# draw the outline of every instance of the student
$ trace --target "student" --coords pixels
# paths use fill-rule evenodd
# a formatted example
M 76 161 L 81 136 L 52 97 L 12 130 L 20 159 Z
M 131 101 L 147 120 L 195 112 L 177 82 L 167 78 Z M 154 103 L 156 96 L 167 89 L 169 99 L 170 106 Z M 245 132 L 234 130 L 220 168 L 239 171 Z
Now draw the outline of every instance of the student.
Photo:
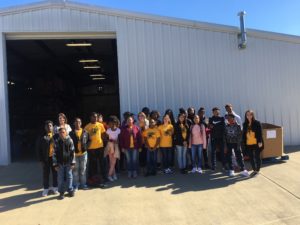
M 104 127 L 101 123 L 97 122 L 98 120 L 98 114 L 94 112 L 90 114 L 90 122 L 89 124 L 85 126 L 84 130 L 88 133 L 89 139 L 89 144 L 87 152 L 88 154 L 88 177 L 92 185 L 96 184 L 94 183 L 99 183 L 100 188 L 101 188 L 105 187 L 104 182 L 106 178 L 106 176 L 104 166 L 104 145 L 103 138 L 105 134 L 106 131 Z M 100 171 L 98 173 L 98 163 Z
M 206 136 L 206 142 L 208 143 L 209 138 L 210 134 L 210 129 L 208 127 L 208 118 L 206 118 L 205 113 L 205 109 L 204 107 L 200 107 L 199 111 L 198 109 L 198 114 L 200 119 L 200 123 L 204 125 L 205 126 Z M 204 166 L 205 169 L 209 169 L 210 167 L 208 161 L 208 145 L 207 143 L 207 147 L 203 149 Z
M 224 137 L 224 142 L 227 148 L 227 152 L 226 156 L 227 162 L 229 166 L 229 176 L 234 176 L 234 172 L 232 158 L 232 151 L 234 151 L 236 157 L 240 167 L 242 175 L 247 177 L 249 174 L 247 170 L 245 168 L 243 157 L 240 146 L 242 137 L 242 133 L 241 126 L 236 122 L 235 117 L 233 114 L 227 114 L 227 117 L 228 123 L 225 128 Z
M 87 190 L 86 178 L 87 156 L 87 150 L 89 139 L 88 134 L 86 131 L 82 129 L 82 122 L 80 118 L 76 118 L 74 122 L 74 124 L 75 130 L 71 131 L 69 135 L 70 135 L 74 144 L 75 152 L 75 161 L 76 161 L 74 170 L 73 171 L 73 181 L 74 191 L 76 191 L 79 189 Z
M 137 176 L 138 164 L 138 151 L 142 146 L 142 137 L 140 129 L 134 124 L 134 118 L 130 115 L 127 119 L 127 124 L 126 126 L 121 128 L 120 139 L 120 146 L 125 153 L 127 161 L 128 178 L 136 178 Z
M 157 126 L 161 125 L 161 121 L 159 120 L 160 116 L 160 113 L 156 110 L 154 110 L 150 112 L 150 118 L 155 120 L 156 122 L 156 126 Z
M 59 131 L 59 137 L 55 142 L 55 147 L 53 155 L 53 165 L 58 173 L 58 190 L 60 194 L 58 199 L 64 199 L 65 187 L 67 187 L 67 191 L 69 195 L 69 197 L 73 197 L 74 195 L 73 182 L 73 177 L 72 170 L 74 169 L 75 163 L 75 150 L 73 142 L 71 138 L 67 134 L 67 132 L 65 128 L 60 128 Z
M 104 121 L 104 119 L 102 114 L 100 113 L 98 113 L 98 121 L 97 122 L 101 123 L 104 127 L 106 130 L 108 127 L 107 125 Z
M 219 148 L 220 158 L 223 168 L 226 169 L 226 162 L 224 152 L 224 144 L 223 140 L 225 125 L 225 118 L 220 116 L 220 110 L 217 106 L 212 109 L 213 116 L 209 119 L 209 127 L 211 131 L 211 169 L 214 170 L 216 169 L 216 149 Z
M 160 132 L 160 149 L 162 154 L 162 158 L 164 170 L 164 173 L 167 174 L 173 173 L 173 172 L 171 168 L 172 152 L 173 142 L 172 137 L 174 133 L 174 129 L 170 119 L 169 115 L 165 115 L 163 118 L 163 124 L 158 127 L 158 128 Z
M 151 119 L 150 120 L 149 128 L 145 130 L 144 130 L 143 134 L 144 140 L 145 145 L 147 149 L 147 172 L 145 176 L 154 175 L 156 175 L 157 154 L 157 152 L 159 147 L 160 139 L 160 133 L 156 125 L 156 124 L 155 120 Z
M 109 181 L 113 181 L 117 180 L 117 176 L 116 174 L 115 167 L 117 159 L 120 159 L 119 140 L 119 136 L 121 132 L 120 128 L 119 130 L 120 123 L 119 119 L 115 116 L 110 116 L 108 123 L 109 129 L 105 132 L 108 136 L 108 142 L 106 148 L 107 153 L 109 157 L 109 166 L 108 179 Z
M 201 168 L 202 160 L 202 151 L 204 147 L 205 149 L 207 145 L 206 138 L 205 126 L 204 125 L 200 123 L 200 119 L 198 115 L 194 115 L 194 123 L 190 128 L 190 137 L 189 144 L 191 148 L 192 156 L 192 164 L 193 166 L 192 173 L 199 172 L 197 173 L 202 173 L 202 166 Z M 198 156 L 198 164 L 196 160 L 196 159 Z
M 55 126 L 54 127 L 54 133 L 57 134 L 59 133 L 59 129 L 61 128 L 65 128 L 67 133 L 67 136 L 72 130 L 71 126 L 67 123 L 68 121 L 66 115 L 63 113 L 59 113 L 58 116 L 58 122 L 59 124 Z
M 146 117 L 146 116 L 143 112 L 139 112 L 141 113 L 138 113 L 138 120 L 137 125 L 142 133 L 147 129 L 149 128 L 149 121 Z M 147 160 L 147 150 L 143 141 L 141 151 L 139 153 L 139 159 L 140 167 L 143 168 L 146 166 Z
M 225 115 L 225 123 L 228 123 L 227 115 L 229 114 L 233 114 L 235 117 L 236 123 L 241 126 L 242 129 L 242 123 L 243 125 L 241 117 L 233 111 L 233 105 L 229 103 L 225 105 L 225 109 L 227 113 Z
M 250 176 L 254 176 L 258 174 L 260 170 L 261 164 L 261 151 L 263 151 L 263 144 L 262 129 L 261 124 L 255 117 L 254 111 L 250 110 L 247 110 L 245 114 L 245 121 L 243 124 L 243 142 L 247 151 L 249 155 L 251 164 L 253 171 Z
M 148 107 L 144 107 L 142 110 L 142 112 L 146 115 L 146 119 L 148 119 L 149 121 L 150 117 L 150 109 Z
M 193 123 L 195 114 L 195 108 L 193 107 L 189 107 L 187 110 L 187 121 L 189 126 L 191 126 L 194 122 Z
M 43 189 L 42 196 L 44 197 L 48 195 L 49 190 L 53 191 L 55 195 L 56 194 L 58 193 L 57 174 L 57 173 L 53 166 L 53 162 L 52 158 L 54 150 L 53 123 L 52 121 L 46 120 L 44 126 L 45 132 L 43 136 L 38 139 L 37 146 L 37 150 L 38 158 L 41 163 L 43 172 Z M 52 181 L 53 187 L 49 188 L 49 182 L 50 170 L 52 174 Z
M 174 143 L 176 147 L 178 164 L 180 170 L 182 174 L 186 174 L 187 173 L 186 162 L 188 143 L 189 138 L 190 134 L 189 126 L 188 126 L 186 118 L 186 114 L 182 113 L 181 112 L 178 116 L 178 119 L 176 125 L 175 123 L 174 132 L 175 132 L 174 139 Z

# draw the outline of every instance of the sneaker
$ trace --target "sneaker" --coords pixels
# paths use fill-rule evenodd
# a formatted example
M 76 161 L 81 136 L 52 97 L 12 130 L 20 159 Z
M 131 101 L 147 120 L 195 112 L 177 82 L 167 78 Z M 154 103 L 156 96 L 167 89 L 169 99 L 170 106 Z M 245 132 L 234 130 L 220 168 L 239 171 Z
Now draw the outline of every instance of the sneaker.
M 192 173 L 196 173 L 197 172 L 197 168 L 195 167 L 194 166 L 191 172 Z
M 202 174 L 203 173 L 201 168 L 198 168 L 197 171 L 198 173 Z
M 169 174 L 169 170 L 167 169 L 165 169 L 164 172 L 164 174 Z
M 76 192 L 78 191 L 78 187 L 75 187 L 73 191 Z
M 232 177 L 235 175 L 234 170 L 229 170 L 229 176 Z
M 68 192 L 69 197 L 74 197 L 75 195 L 75 191 L 73 190 Z
M 58 200 L 63 200 L 64 198 L 64 193 L 60 193 L 58 197 Z
M 108 176 L 108 180 L 112 182 L 114 181 L 113 177 L 112 176 Z
M 113 178 L 115 181 L 119 179 L 118 178 L 116 174 L 116 172 L 113 176 Z
M 249 172 L 247 170 L 243 170 L 241 173 L 241 175 L 245 177 L 249 177 Z
M 52 190 L 54 194 L 58 194 L 58 187 L 53 187 Z
M 49 189 L 44 189 L 42 193 L 43 198 L 44 197 L 48 196 Z
M 99 188 L 103 189 L 108 186 L 104 183 L 100 183 L 99 186 Z
M 81 189 L 84 190 L 88 190 L 88 186 L 87 185 L 83 185 L 82 187 L 81 185 Z
M 169 174 L 173 174 L 175 172 L 170 168 L 168 168 L 168 172 Z

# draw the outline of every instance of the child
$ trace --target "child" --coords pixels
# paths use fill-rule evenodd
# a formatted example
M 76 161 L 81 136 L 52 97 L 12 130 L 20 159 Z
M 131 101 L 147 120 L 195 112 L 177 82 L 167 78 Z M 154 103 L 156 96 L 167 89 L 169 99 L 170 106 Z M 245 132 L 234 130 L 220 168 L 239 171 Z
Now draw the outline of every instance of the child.
M 60 194 L 58 199 L 62 200 L 64 197 L 65 189 L 65 185 L 67 186 L 67 190 L 69 194 L 70 198 L 74 196 L 73 182 L 73 177 L 72 170 L 74 169 L 75 163 L 75 151 L 73 142 L 71 138 L 67 134 L 67 132 L 65 128 L 60 128 L 59 131 L 59 138 L 55 141 L 55 145 L 53 157 L 53 165 L 58 173 L 58 190 Z
M 240 146 L 242 137 L 242 132 L 241 127 L 235 120 L 235 116 L 232 114 L 227 114 L 227 117 L 228 123 L 225 128 L 224 139 L 224 143 L 226 144 L 227 150 L 226 158 L 229 166 L 229 176 L 234 176 L 234 173 L 232 159 L 232 150 L 234 150 L 235 155 L 237 159 L 242 172 L 241 174 L 244 176 L 249 176 L 248 172 L 249 171 L 245 170 L 245 167 L 241 150 Z
M 89 139 L 88 134 L 88 133 L 81 128 L 82 124 L 82 122 L 80 118 L 76 118 L 74 123 L 75 129 L 75 130 L 70 132 L 70 136 L 72 139 L 74 144 L 75 152 L 75 158 L 76 162 L 75 167 L 73 173 L 74 178 L 73 181 L 74 190 L 77 191 L 79 187 L 80 188 L 85 190 L 86 188 L 87 190 L 86 178 L 87 156 L 87 147 Z
M 58 193 L 57 182 L 57 173 L 53 166 L 52 155 L 53 157 L 54 148 L 53 127 L 53 122 L 48 120 L 49 121 L 45 121 L 45 133 L 38 141 L 37 146 L 37 150 L 39 161 L 41 162 L 43 170 L 43 189 L 44 187 L 42 194 L 43 197 L 47 196 L 49 191 L 49 179 L 50 171 L 52 172 L 52 179 L 53 187 L 50 188 L 56 195 Z
M 191 148 L 192 154 L 192 162 L 193 166 L 192 173 L 199 172 L 197 173 L 202 173 L 202 167 L 201 169 L 202 159 L 202 153 L 203 147 L 205 150 L 207 145 L 206 138 L 206 134 L 205 127 L 204 125 L 200 123 L 200 119 L 199 115 L 195 115 L 194 118 L 194 123 L 190 128 L 190 139 L 189 144 Z M 197 166 L 196 160 L 196 156 L 198 156 L 198 164 Z
M 157 150 L 159 146 L 160 140 L 160 133 L 156 126 L 156 122 L 154 119 L 150 119 L 149 126 L 150 127 L 143 132 L 143 133 L 145 145 L 147 149 L 147 174 L 146 172 L 145 176 L 153 175 L 156 175 L 157 154 Z
M 158 128 L 160 132 L 160 149 L 162 153 L 163 165 L 164 169 L 164 173 L 167 174 L 173 173 L 173 172 L 170 167 L 171 167 L 172 156 L 172 152 L 173 142 L 172 138 L 174 131 L 173 124 L 172 126 L 170 118 L 168 114 L 166 114 L 163 118 L 163 124 L 158 127 Z
M 108 136 L 108 142 L 106 147 L 106 151 L 109 156 L 109 166 L 108 179 L 109 181 L 113 181 L 117 180 L 116 172 L 115 170 L 116 160 L 119 159 L 120 159 L 120 152 L 118 142 L 119 144 L 119 135 L 121 131 L 120 131 L 119 127 L 120 123 L 117 117 L 115 116 L 111 116 L 109 119 L 109 124 L 108 122 L 109 128 L 106 132 L 106 133 Z

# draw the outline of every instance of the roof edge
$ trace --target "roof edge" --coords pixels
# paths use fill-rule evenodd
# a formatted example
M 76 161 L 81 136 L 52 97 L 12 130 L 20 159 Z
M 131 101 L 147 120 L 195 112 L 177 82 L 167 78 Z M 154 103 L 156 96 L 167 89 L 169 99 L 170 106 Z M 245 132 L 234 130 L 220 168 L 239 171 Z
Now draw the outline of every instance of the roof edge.
M 81 3 L 73 1 L 53 0 L 47 0 L 18 6 L 8 7 L 0 10 L 0 16 L 2 16 L 30 11 L 34 10 L 45 9 L 53 7 L 64 8 L 68 8 L 76 10 L 85 10 L 89 12 L 100 13 L 113 16 L 118 16 L 125 17 L 131 19 L 143 20 L 156 23 L 168 24 L 171 25 L 185 27 L 207 30 L 217 32 L 221 32 L 237 34 L 239 33 L 239 28 L 234 26 L 224 25 L 197 21 L 186 19 L 170 17 L 158 15 L 115 9 L 100 6 Z M 273 40 L 290 42 L 300 44 L 300 36 L 274 32 L 269 31 L 265 31 L 253 29 L 247 29 L 248 36 L 260 38 Z

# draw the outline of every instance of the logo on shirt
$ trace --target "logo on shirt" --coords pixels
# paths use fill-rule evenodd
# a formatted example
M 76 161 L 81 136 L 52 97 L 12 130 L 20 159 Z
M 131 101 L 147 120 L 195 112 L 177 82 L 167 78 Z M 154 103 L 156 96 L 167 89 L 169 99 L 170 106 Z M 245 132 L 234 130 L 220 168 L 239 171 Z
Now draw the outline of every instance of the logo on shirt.
M 212 123 L 215 125 L 221 122 L 222 121 L 213 121 Z

